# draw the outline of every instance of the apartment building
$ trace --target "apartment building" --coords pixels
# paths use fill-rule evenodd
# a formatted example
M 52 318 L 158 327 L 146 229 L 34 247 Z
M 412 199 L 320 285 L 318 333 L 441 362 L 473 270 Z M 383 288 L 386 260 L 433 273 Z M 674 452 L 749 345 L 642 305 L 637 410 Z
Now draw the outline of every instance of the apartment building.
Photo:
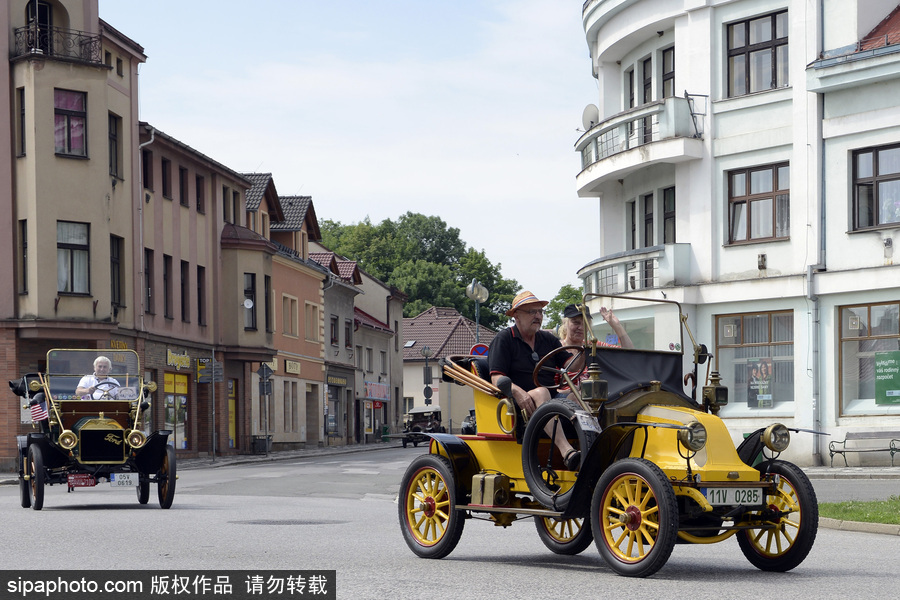
M 583 115 L 584 132 L 574 144 L 582 165 L 576 177 L 578 195 L 600 202 L 601 252 L 578 271 L 586 292 L 638 295 L 680 301 L 696 336 L 710 347 L 716 367 L 731 390 L 730 403 L 721 412 L 736 442 L 748 432 L 773 421 L 827 432 L 839 440 L 847 431 L 896 428 L 900 421 L 900 380 L 886 365 L 900 363 L 900 266 L 893 264 L 893 245 L 900 232 L 900 124 L 896 121 L 900 83 L 900 33 L 896 0 L 700 0 L 587 0 L 581 9 L 592 70 L 600 86 L 596 105 L 587 105 Z M 828 457 L 825 436 L 799 435 L 788 450 L 789 460 L 808 465 Z M 750 393 L 753 368 L 768 370 L 772 392 L 761 400 Z M 861 461 L 884 459 L 875 454 L 861 456 Z

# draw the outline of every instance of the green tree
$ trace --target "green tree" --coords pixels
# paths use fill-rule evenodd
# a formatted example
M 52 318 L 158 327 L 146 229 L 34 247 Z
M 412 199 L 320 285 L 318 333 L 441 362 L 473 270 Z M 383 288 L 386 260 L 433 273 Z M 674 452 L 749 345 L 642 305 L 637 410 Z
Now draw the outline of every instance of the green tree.
M 389 283 L 404 291 L 410 298 L 404 306 L 404 316 L 410 317 L 418 314 L 432 306 L 448 307 L 462 309 L 465 298 L 463 289 L 458 284 L 452 270 L 449 266 L 421 260 L 403 262 L 394 269 L 389 278 Z
M 504 278 L 501 273 L 501 264 L 494 265 L 486 256 L 484 250 L 479 251 L 469 248 L 459 262 L 458 271 L 459 283 L 465 288 L 475 279 L 488 290 L 489 296 L 486 302 L 480 306 L 480 316 L 479 321 L 482 325 L 495 329 L 503 327 L 509 319 L 504 312 L 509 309 L 515 295 L 519 288 L 519 284 L 514 280 Z M 467 305 L 461 313 L 474 320 L 475 303 L 467 298 Z
M 555 329 L 562 322 L 564 307 L 570 304 L 580 304 L 582 301 L 582 290 L 570 284 L 562 286 L 556 296 L 549 303 L 545 310 L 545 316 L 550 319 L 545 323 L 544 327 Z

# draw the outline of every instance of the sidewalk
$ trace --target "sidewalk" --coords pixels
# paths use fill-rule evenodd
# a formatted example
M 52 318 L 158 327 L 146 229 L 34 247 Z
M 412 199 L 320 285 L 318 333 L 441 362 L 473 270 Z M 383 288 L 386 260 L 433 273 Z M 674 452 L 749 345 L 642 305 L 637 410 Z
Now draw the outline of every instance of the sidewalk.
M 270 452 L 266 454 L 244 454 L 213 458 L 209 457 L 185 459 L 178 459 L 177 466 L 178 471 L 205 468 L 217 468 L 231 465 L 282 461 L 315 456 L 341 455 L 400 448 L 399 442 L 375 442 L 366 444 L 343 446 L 317 447 L 297 450 Z M 811 480 L 822 479 L 900 479 L 900 467 L 869 467 L 817 466 L 802 468 Z M 891 535 L 900 535 L 900 525 L 893 525 L 836 520 L 822 517 L 818 523 L 821 528 Z M 0 473 L 0 485 L 18 485 L 18 476 L 14 473 Z

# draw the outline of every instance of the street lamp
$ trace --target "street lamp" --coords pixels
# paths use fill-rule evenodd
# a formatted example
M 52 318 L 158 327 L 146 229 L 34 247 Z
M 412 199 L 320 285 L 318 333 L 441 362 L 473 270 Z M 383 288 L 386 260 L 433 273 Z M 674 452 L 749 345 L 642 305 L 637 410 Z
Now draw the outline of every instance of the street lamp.
M 431 385 L 432 383 L 432 377 L 430 368 L 428 364 L 428 360 L 434 354 L 428 345 L 422 348 L 421 353 L 425 360 L 423 379 L 425 386 L 424 388 L 425 404 L 430 406 L 433 393 Z
M 476 344 L 479 343 L 479 310 L 480 304 L 485 302 L 489 295 L 488 290 L 474 278 L 472 281 L 466 288 L 466 292 L 467 297 L 475 302 L 475 321 L 476 325 L 475 334 L 475 340 Z

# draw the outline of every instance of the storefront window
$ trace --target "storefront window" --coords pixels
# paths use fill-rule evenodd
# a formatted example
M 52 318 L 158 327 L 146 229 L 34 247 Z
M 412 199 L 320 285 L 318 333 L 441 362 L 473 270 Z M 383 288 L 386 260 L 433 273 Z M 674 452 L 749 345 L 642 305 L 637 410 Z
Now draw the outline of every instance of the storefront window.
M 778 312 L 726 315 L 716 317 L 717 339 L 716 366 L 729 390 L 729 403 L 722 411 L 722 416 L 735 416 L 748 415 L 761 410 L 781 410 L 793 412 L 794 382 L 793 314 L 789 311 Z
M 900 302 L 840 307 L 841 330 L 840 349 L 842 414 L 889 413 L 900 412 Z
M 165 400 L 165 428 L 174 432 L 170 439 L 176 449 L 190 449 L 188 419 L 189 415 L 188 398 L 188 375 L 182 374 L 166 373 L 164 386 Z
M 328 400 L 327 404 L 326 427 L 326 434 L 331 437 L 338 437 L 341 435 L 340 426 L 340 417 L 341 413 L 340 406 L 341 392 L 343 388 L 332 385 L 327 386 L 327 394 Z

